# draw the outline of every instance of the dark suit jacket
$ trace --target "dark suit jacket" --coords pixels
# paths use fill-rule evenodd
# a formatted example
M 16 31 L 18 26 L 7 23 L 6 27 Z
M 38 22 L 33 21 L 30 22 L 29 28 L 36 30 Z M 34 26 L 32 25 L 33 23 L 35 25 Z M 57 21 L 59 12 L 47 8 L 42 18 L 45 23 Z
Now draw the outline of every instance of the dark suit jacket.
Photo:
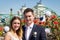
M 40 26 L 38 26 L 34 24 L 34 25 L 32 29 L 31 33 L 29 37 L 29 40 L 48 40 L 46 38 L 46 34 L 44 28 Z M 23 38 L 21 39 L 26 40 L 25 37 L 25 29 L 26 29 L 23 25 Z M 36 35 L 34 34 L 36 31 L 37 34 Z M 36 36 L 36 37 L 35 38 L 35 36 Z

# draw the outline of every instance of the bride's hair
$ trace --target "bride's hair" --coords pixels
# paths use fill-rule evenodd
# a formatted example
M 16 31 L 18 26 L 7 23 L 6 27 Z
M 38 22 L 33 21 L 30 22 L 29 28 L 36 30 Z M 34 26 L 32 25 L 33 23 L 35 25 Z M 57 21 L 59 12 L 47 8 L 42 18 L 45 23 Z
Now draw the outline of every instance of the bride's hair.
M 13 26 L 12 28 L 13 22 L 14 20 L 18 19 L 20 22 L 20 26 L 18 30 L 16 32 L 19 37 L 22 37 L 23 36 L 22 25 L 20 17 L 16 16 L 15 16 L 11 19 L 10 24 L 10 30 L 14 31 Z

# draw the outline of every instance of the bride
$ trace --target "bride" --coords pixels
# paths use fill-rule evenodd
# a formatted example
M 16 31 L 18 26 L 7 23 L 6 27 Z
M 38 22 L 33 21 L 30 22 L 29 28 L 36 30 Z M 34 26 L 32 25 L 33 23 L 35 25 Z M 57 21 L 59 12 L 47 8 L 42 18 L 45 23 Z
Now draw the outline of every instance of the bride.
M 10 22 L 10 31 L 6 33 L 4 40 L 22 40 L 22 35 L 23 33 L 21 23 L 21 19 L 19 17 L 15 16 L 14 16 Z

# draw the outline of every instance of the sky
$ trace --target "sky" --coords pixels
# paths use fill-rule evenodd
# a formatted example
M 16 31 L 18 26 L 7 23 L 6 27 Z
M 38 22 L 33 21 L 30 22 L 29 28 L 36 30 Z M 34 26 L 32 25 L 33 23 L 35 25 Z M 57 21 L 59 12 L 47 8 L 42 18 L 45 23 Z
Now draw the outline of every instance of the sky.
M 19 11 L 21 7 L 22 8 L 23 5 L 26 5 L 26 7 L 31 8 L 36 5 L 37 5 L 37 3 L 41 0 L 0 0 L 0 13 L 1 13 L 5 14 L 3 13 L 8 14 L 10 13 L 10 8 L 14 9 L 13 10 L 13 13 L 17 13 L 18 9 Z M 60 0 L 42 0 L 42 4 L 51 9 L 57 13 L 57 15 L 60 15 Z

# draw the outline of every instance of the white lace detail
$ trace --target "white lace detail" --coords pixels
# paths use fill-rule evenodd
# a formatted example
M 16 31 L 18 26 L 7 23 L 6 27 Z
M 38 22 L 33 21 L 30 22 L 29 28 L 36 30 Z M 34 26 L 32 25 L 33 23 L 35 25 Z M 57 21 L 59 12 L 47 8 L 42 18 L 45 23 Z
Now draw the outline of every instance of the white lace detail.
M 21 38 L 19 38 L 21 39 L 17 38 L 9 32 L 8 31 L 10 38 L 11 36 L 11 40 L 23 40 Z

